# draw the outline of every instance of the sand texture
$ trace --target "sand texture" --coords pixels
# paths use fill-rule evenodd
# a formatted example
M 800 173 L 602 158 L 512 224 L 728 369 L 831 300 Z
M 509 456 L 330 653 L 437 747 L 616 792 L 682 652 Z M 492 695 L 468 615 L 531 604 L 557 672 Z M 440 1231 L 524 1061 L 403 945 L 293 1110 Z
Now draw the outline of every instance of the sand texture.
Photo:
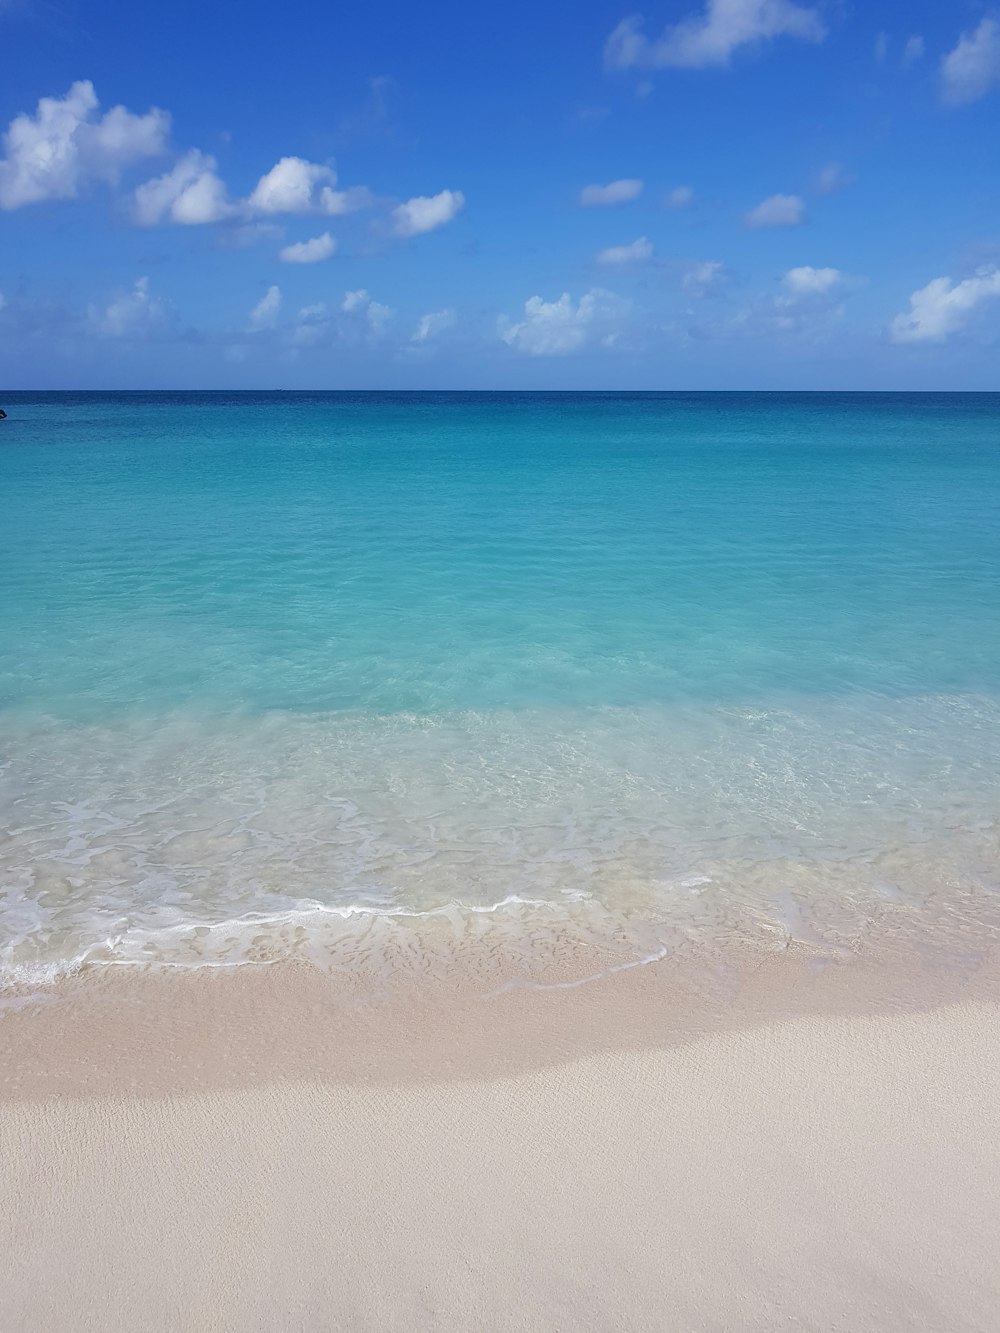
M 389 1011 L 356 1029 L 368 1046 L 383 1030 L 383 1059 L 363 1070 L 342 1027 L 328 1065 L 308 1077 L 297 1056 L 283 1068 L 261 1018 L 257 1065 L 220 1063 L 218 1051 L 189 1037 L 184 1060 L 148 1044 L 146 1069 L 167 1063 L 170 1092 L 138 1075 L 108 1078 L 116 1034 L 76 1014 L 79 1068 L 68 1072 L 52 1006 L 0 1015 L 7 1096 L 0 1108 L 0 1328 L 24 1333 L 60 1330 L 772 1330 L 993 1330 L 1000 1301 L 1000 1011 L 978 985 L 961 999 L 928 1007 L 825 1003 L 853 988 L 835 977 L 795 1016 L 771 1015 L 651 1042 L 646 1019 L 629 1027 L 623 1016 L 638 1009 L 658 1027 L 677 998 L 650 967 L 588 987 L 514 997 L 509 1030 L 481 1023 L 487 1050 L 469 1064 L 444 1030 L 446 1011 L 417 1015 L 411 1033 Z M 600 1011 L 615 1013 L 631 1040 L 566 1044 L 564 1032 Z M 223 987 L 235 1012 L 256 994 L 247 978 Z M 524 1060 L 509 1048 L 516 1029 L 525 1031 Z M 121 1049 L 136 1066 L 126 1021 Z M 307 1011 L 322 1022 L 309 981 Z

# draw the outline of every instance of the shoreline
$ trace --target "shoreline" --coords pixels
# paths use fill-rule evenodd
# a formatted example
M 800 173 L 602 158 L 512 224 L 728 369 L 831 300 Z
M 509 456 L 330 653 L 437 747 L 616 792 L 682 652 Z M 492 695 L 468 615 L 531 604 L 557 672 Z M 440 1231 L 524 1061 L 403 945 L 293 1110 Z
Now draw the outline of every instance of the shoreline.
M 969 922 L 943 944 L 926 926 L 907 933 L 908 913 L 888 910 L 851 952 L 840 943 L 740 936 L 642 952 L 636 925 L 616 937 L 590 938 L 576 933 L 520 938 L 499 930 L 457 937 L 442 920 L 420 936 L 391 936 L 396 954 L 374 939 L 366 954 L 352 936 L 347 967 L 322 969 L 296 957 L 224 966 L 180 967 L 96 963 L 49 985 L 7 989 L 0 997 L 0 1102 L 54 1096 L 173 1096 L 229 1088 L 315 1080 L 341 1084 L 471 1081 L 508 1076 L 617 1051 L 672 1050 L 708 1036 L 746 1032 L 799 1018 L 858 1018 L 927 1013 L 949 1006 L 1000 1003 L 1000 942 L 990 922 Z
M 0 1324 L 27 1333 L 49 1330 L 392 1330 L 713 1330 L 718 1329 L 991 1330 L 1000 1293 L 1000 960 L 991 940 L 964 956 L 901 948 L 888 937 L 855 957 L 804 944 L 669 957 L 579 983 L 584 958 L 570 954 L 551 964 L 545 978 L 485 992 L 476 974 L 405 974 L 379 991 L 296 962 L 177 974 L 111 966 L 61 982 L 47 998 L 0 1011 L 0 1153 L 7 1185 L 0 1215 Z
M 731 936 L 671 949 L 643 940 L 634 922 L 616 937 L 573 934 L 520 937 L 488 928 L 469 939 L 437 920 L 420 937 L 404 934 L 371 941 L 367 954 L 351 936 L 348 967 L 321 968 L 295 956 L 226 966 L 177 967 L 98 963 L 47 985 L 7 989 L 0 997 L 0 1102 L 49 1096 L 174 1095 L 280 1082 L 393 1083 L 476 1080 L 511 1076 L 612 1051 L 671 1050 L 707 1036 L 744 1032 L 798 1018 L 858 1018 L 933 1011 L 947 1006 L 1000 1002 L 1000 940 L 986 920 L 966 924 L 945 947 L 925 925 L 907 934 L 908 913 L 887 910 L 852 951 L 832 941 Z

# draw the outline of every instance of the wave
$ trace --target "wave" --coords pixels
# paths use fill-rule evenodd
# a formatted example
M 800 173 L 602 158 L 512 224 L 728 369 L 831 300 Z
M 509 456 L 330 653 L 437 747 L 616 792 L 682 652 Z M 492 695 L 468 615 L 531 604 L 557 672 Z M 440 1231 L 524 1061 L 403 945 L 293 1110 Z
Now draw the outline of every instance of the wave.
M 290 958 L 378 974 L 501 954 L 524 975 L 542 975 L 567 939 L 581 939 L 616 963 L 649 956 L 685 940 L 740 935 L 843 949 L 889 906 L 934 917 L 941 895 L 991 895 L 1000 861 L 1000 703 L 991 697 L 939 696 L 909 700 L 792 698 L 740 708 L 575 709 L 421 716 L 275 714 L 214 719 L 184 714 L 132 719 L 102 726 L 6 719 L 0 800 L 12 816 L 0 852 L 0 982 L 42 985 L 92 964 L 227 967 Z

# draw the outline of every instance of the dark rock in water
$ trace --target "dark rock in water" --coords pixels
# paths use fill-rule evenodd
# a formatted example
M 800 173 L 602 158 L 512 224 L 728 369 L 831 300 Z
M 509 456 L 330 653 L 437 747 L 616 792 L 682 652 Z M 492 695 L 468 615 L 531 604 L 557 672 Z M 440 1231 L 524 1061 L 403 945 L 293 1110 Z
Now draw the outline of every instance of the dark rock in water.
M 0 420 L 1 420 L 5 419 L 7 414 L 6 413 L 3 409 L 0 409 Z

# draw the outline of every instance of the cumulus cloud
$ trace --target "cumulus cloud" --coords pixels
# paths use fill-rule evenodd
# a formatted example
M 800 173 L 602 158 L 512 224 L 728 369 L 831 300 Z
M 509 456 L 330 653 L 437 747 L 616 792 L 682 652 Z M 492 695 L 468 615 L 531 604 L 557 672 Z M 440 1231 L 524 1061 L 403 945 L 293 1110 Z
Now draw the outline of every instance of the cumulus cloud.
M 800 266 L 788 270 L 781 281 L 787 298 L 796 299 L 826 295 L 842 281 L 841 271 L 831 267 L 816 268 L 811 266 Z
M 34 115 L 23 114 L 13 119 L 4 136 L 4 157 L 0 161 L 0 208 L 10 210 L 41 201 L 75 198 L 88 183 L 97 180 L 114 183 L 124 168 L 164 151 L 170 125 L 168 113 L 155 108 L 139 116 L 118 105 L 100 116 L 98 98 L 90 81 L 75 82 L 63 98 L 41 98 Z
M 321 213 L 332 216 L 345 214 L 367 206 L 372 201 L 369 192 L 363 188 L 341 191 L 336 190 L 337 176 L 332 166 L 313 163 L 295 156 L 286 156 L 261 177 L 245 204 L 251 213 L 268 215 Z
M 728 65 L 735 51 L 746 46 L 755 46 L 778 37 L 787 36 L 811 42 L 821 42 L 827 34 L 817 10 L 786 0 L 707 0 L 705 11 L 668 27 L 659 39 L 651 40 L 642 32 L 642 20 L 636 16 L 626 18 L 611 33 L 605 45 L 605 62 L 611 68 L 699 68 Z
M 290 327 L 283 331 L 282 340 L 290 350 L 323 346 L 373 344 L 383 338 L 395 313 L 390 307 L 372 299 L 366 289 L 346 291 L 338 306 L 332 309 L 323 301 L 304 306 L 299 310 Z
M 629 244 L 607 248 L 599 252 L 596 257 L 598 263 L 609 265 L 620 265 L 638 262 L 645 262 L 653 256 L 653 245 L 644 235 Z
M 777 194 L 767 198 L 744 215 L 744 222 L 746 226 L 753 229 L 774 227 L 797 226 L 805 221 L 805 206 L 801 196 Z
M 276 324 L 282 301 L 281 289 L 276 285 L 272 285 L 250 313 L 248 321 L 248 329 L 252 332 L 259 332 L 273 328 Z
M 431 197 L 420 196 L 412 198 L 393 209 L 393 229 L 398 236 L 408 237 L 423 234 L 439 228 L 454 219 L 464 206 L 465 200 L 463 192 L 446 189 Z
M 329 339 L 333 324 L 332 318 L 325 303 L 318 302 L 302 307 L 299 311 L 289 338 L 293 346 L 304 347 L 313 346 Z
M 372 200 L 366 188 L 336 191 L 336 174 L 331 166 L 311 163 L 298 157 L 284 157 L 261 178 L 247 199 L 234 201 L 230 199 L 223 181 L 218 177 L 216 160 L 194 148 L 186 153 L 170 171 L 137 187 L 134 198 L 134 218 L 141 226 L 168 223 L 195 225 L 215 223 L 230 219 L 256 219 L 283 214 L 340 215 L 368 205 Z
M 726 278 L 726 267 L 721 261 L 697 261 L 687 266 L 681 276 L 681 284 L 684 290 L 693 296 L 700 297 L 722 284 Z
M 261 177 L 248 199 L 250 211 L 266 214 L 303 214 L 318 210 L 319 190 L 336 183 L 336 177 L 331 167 L 311 163 L 295 156 L 286 156 Z
M 579 200 L 580 204 L 587 207 L 615 205 L 632 201 L 640 195 L 643 189 L 643 181 L 636 179 L 621 179 L 603 185 L 592 184 L 585 187 L 581 192 Z
M 162 302 L 150 295 L 148 277 L 141 277 L 136 282 L 132 290 L 118 295 L 102 312 L 91 308 L 91 323 L 98 333 L 108 338 L 130 338 L 146 336 L 166 321 L 166 312 Z
M 668 208 L 677 210 L 690 207 L 694 201 L 695 191 L 689 186 L 678 186 L 668 192 L 665 203 Z
M 236 207 L 228 200 L 225 185 L 216 173 L 215 159 L 195 149 L 189 152 L 168 172 L 139 186 L 134 193 L 134 220 L 141 225 L 150 226 L 165 222 L 187 225 L 201 225 L 221 221 L 236 214 Z
M 454 325 L 456 321 L 456 312 L 451 308 L 425 314 L 420 319 L 411 339 L 413 343 L 422 344 L 427 342 Z
M 972 276 L 955 283 L 948 277 L 936 278 L 910 296 L 910 309 L 896 316 L 890 326 L 890 338 L 897 343 L 920 342 L 941 342 L 964 327 L 977 307 L 983 302 L 1000 295 L 1000 267 L 984 266 Z
M 395 311 L 390 307 L 374 300 L 365 288 L 346 292 L 341 304 L 341 311 L 363 322 L 368 334 L 374 338 L 382 334 L 387 324 L 394 317 Z
M 1000 22 L 992 18 L 984 18 L 973 31 L 962 34 L 955 48 L 943 58 L 940 73 L 942 98 L 947 104 L 956 105 L 970 103 L 985 95 L 995 84 L 1000 83 Z
M 321 235 L 305 241 L 288 245 L 279 251 L 279 258 L 282 262 L 305 264 L 318 262 L 328 259 L 335 253 L 337 242 L 328 231 Z
M 554 301 L 547 302 L 537 295 L 525 302 L 523 319 L 513 322 L 502 315 L 498 321 L 498 336 L 515 350 L 532 356 L 566 355 L 596 341 L 605 346 L 611 346 L 618 339 L 629 305 L 607 290 L 595 288 L 582 295 L 575 305 L 567 292 Z

